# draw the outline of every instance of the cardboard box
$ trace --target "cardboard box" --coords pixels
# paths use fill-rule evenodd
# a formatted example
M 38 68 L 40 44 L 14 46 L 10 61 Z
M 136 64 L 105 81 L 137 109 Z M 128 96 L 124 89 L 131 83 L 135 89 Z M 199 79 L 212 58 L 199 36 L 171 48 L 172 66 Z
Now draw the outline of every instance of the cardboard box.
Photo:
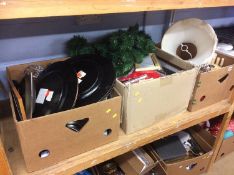
M 122 175 L 126 175 L 116 162 L 112 159 L 97 165 L 91 168 L 90 169 L 92 173 L 92 175 L 116 175 L 114 174 Z
M 221 159 L 228 154 L 234 151 L 234 137 L 230 137 L 230 138 L 223 140 L 221 146 L 217 155 L 216 160 L 217 161 Z
M 191 111 L 195 111 L 208 106 L 216 103 L 222 100 L 229 99 L 231 96 L 233 92 L 234 86 L 234 59 L 229 56 L 217 52 L 217 55 L 221 60 L 223 57 L 224 61 L 223 67 L 207 72 L 201 73 L 199 73 L 195 86 L 192 97 L 189 104 L 188 110 Z
M 126 133 L 131 133 L 135 131 L 139 130 L 151 125 L 156 122 L 163 120 L 167 117 L 171 117 L 177 114 L 186 110 L 188 106 L 195 83 L 196 77 L 199 69 L 193 67 L 192 65 L 157 48 L 156 52 L 156 56 L 162 60 L 182 69 L 182 71 L 163 77 L 157 79 L 141 81 L 142 82 L 126 85 L 117 80 L 116 85 L 117 90 L 121 93 L 123 99 L 122 122 L 121 126 Z
M 146 175 L 166 175 L 165 171 L 163 170 L 159 163 L 157 163 L 156 167 L 152 169 L 152 170 L 145 174 Z
M 174 174 L 183 175 L 197 175 L 206 172 L 209 163 L 212 155 L 213 154 L 212 147 L 212 143 L 208 143 L 209 140 L 210 142 L 210 138 L 207 138 L 208 135 L 204 134 L 206 132 L 200 131 L 198 132 L 194 129 L 190 129 L 190 132 L 196 141 L 206 153 L 200 156 L 194 157 L 189 157 L 185 159 L 176 161 L 172 163 L 167 163 L 162 160 L 161 159 L 158 154 L 154 151 L 150 145 L 147 145 L 147 149 L 151 152 L 151 156 L 158 160 L 163 170 L 165 170 L 166 174 L 169 175 L 176 175 Z
M 139 148 L 127 153 L 116 158 L 115 159 L 119 166 L 124 172 L 127 175 L 144 175 L 156 166 L 157 162 L 154 161 L 146 152 L 143 148 Z
M 41 117 L 28 120 L 18 121 L 16 119 L 16 110 L 13 103 L 11 94 L 10 96 L 11 102 L 11 106 L 15 123 L 27 169 L 30 172 L 44 168 L 57 163 L 58 162 L 71 157 L 85 152 L 100 146 L 111 142 L 117 140 L 119 132 L 120 118 L 121 98 L 118 94 L 113 98 L 96 103 L 81 107 Z M 58 61 L 58 59 L 52 60 L 14 66 L 8 67 L 7 71 L 11 90 L 18 104 L 21 104 L 20 112 L 23 113 L 22 99 L 11 80 L 21 80 L 23 77 L 23 73 L 26 67 L 33 64 L 46 65 L 53 62 Z M 76 132 L 66 127 L 68 122 L 86 119 L 87 117 L 88 121 L 80 131 Z

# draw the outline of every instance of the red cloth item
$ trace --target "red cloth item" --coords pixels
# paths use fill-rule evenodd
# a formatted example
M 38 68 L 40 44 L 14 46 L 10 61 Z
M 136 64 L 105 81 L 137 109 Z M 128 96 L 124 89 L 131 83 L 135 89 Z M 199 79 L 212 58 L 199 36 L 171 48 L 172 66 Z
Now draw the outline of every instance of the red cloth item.
M 212 122 L 211 123 L 211 127 L 209 129 L 210 133 L 215 136 L 217 136 L 219 132 L 221 125 L 222 119 L 218 119 L 220 120 L 216 120 Z M 228 130 L 232 130 L 230 131 L 234 132 L 234 119 L 231 119 L 231 120 L 227 129 Z
M 234 132 L 234 119 L 231 119 L 231 120 L 227 129 L 228 130 L 232 130 L 230 131 Z
M 150 70 L 146 71 L 139 71 L 135 72 L 135 71 L 132 73 L 126 76 L 122 77 L 119 78 L 120 81 L 124 83 L 125 82 L 133 80 L 135 80 L 139 79 L 138 81 L 135 82 L 138 82 L 139 80 L 153 79 L 155 79 L 160 77 L 160 74 L 157 72 L 153 70 Z

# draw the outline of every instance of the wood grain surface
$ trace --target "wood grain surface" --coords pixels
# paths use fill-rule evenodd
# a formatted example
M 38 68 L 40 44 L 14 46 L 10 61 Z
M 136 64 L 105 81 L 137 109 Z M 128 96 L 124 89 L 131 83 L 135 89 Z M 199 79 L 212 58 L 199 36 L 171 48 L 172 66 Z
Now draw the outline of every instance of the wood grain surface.
M 15 131 L 13 126 L 10 126 L 10 122 L 4 126 L 8 126 L 4 129 L 4 135 L 8 136 L 4 143 L 5 143 L 7 148 L 13 148 L 14 152 L 9 152 L 7 153 L 10 164 L 14 175 L 48 175 L 55 174 L 53 175 L 73 174 L 79 171 L 93 166 L 127 152 L 135 149 L 153 141 L 182 130 L 190 127 L 201 122 L 217 116 L 228 112 L 231 105 L 226 101 L 221 101 L 221 102 L 195 112 L 188 112 L 186 111 L 178 115 L 170 117 L 161 122 L 155 124 L 150 127 L 144 129 L 139 131 L 132 134 L 126 135 L 120 129 L 120 136 L 118 140 L 109 144 L 107 144 L 98 148 L 76 156 L 62 161 L 55 165 L 32 173 L 27 173 L 25 167 L 24 161 L 22 155 L 16 135 Z
M 94 14 L 120 13 L 129 12 L 152 11 L 160 10 L 177 9 L 196 8 L 213 7 L 230 6 L 234 6 L 234 0 L 108 0 L 110 1 L 102 0 L 57 0 L 59 1 L 51 0 L 0 0 L 0 19 L 30 18 L 40 17 L 61 16 L 81 15 Z

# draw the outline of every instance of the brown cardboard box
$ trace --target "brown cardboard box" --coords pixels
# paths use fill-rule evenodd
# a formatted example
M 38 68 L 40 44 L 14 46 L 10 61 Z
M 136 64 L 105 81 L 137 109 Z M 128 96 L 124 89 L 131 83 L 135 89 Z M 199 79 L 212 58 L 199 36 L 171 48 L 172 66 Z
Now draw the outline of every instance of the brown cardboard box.
M 216 158 L 216 161 L 220 160 L 222 158 L 226 155 L 234 151 L 234 137 L 230 137 L 230 138 L 223 140 L 222 144 L 219 150 L 218 154 Z
M 126 85 L 117 80 L 116 85 L 117 90 L 121 93 L 123 99 L 122 122 L 122 128 L 126 133 L 130 133 L 144 128 L 153 124 L 154 123 L 162 120 L 166 117 L 171 117 L 187 109 L 188 105 L 194 86 L 198 70 L 198 69 L 193 67 L 192 65 L 161 50 L 157 48 L 156 56 L 164 61 L 168 62 L 184 70 L 167 76 L 156 79 L 143 81 L 134 84 Z
M 230 98 L 231 94 L 233 93 L 234 85 L 234 59 L 229 56 L 217 52 L 217 57 L 222 58 L 224 58 L 224 63 L 223 67 L 207 72 L 201 73 L 199 73 L 195 86 L 192 97 L 189 104 L 188 110 L 191 111 L 195 111 L 213 104 L 218 102 L 222 100 Z
M 145 174 L 146 175 L 166 175 L 165 171 L 163 170 L 159 163 L 157 163 L 156 167 L 152 169 L 152 170 Z
M 116 162 L 112 159 L 97 165 L 91 168 L 90 169 L 91 173 L 92 171 L 92 175 L 116 175 L 114 174 L 122 175 L 126 175 Z
M 154 162 L 154 161 L 146 152 L 143 148 L 139 148 L 135 150 L 127 153 L 116 158 L 115 157 L 115 161 L 119 164 L 119 167 L 123 170 L 126 175 L 144 175 L 148 172 L 153 168 L 155 167 L 157 162 Z
M 77 155 L 95 148 L 113 141 L 117 140 L 119 131 L 121 101 L 121 97 L 117 95 L 110 99 L 85 106 L 37 118 L 21 121 L 16 121 L 16 114 L 11 95 L 10 94 L 11 102 L 11 106 L 15 123 L 17 130 L 23 154 L 26 164 L 27 170 L 31 172 L 37 170 L 47 167 L 65 159 Z M 22 99 L 13 84 L 11 80 L 21 80 L 23 76 L 23 72 L 28 65 L 35 64 L 45 65 L 58 60 L 45 61 L 7 67 L 10 86 L 11 86 L 11 90 L 16 98 L 17 102 L 21 104 L 21 113 L 23 113 Z M 85 119 L 86 118 L 90 119 L 81 130 L 77 132 L 67 128 L 66 125 L 68 122 Z M 43 158 L 39 157 L 44 150 L 44 153 L 49 153 L 48 157 Z
M 208 134 L 203 134 L 206 133 L 202 131 L 196 132 L 196 130 L 194 129 L 190 129 L 190 132 L 195 140 L 200 145 L 202 149 L 206 151 L 206 153 L 200 156 L 194 157 L 190 157 L 186 159 L 177 161 L 172 163 L 167 163 L 160 159 L 160 158 L 150 145 L 147 145 L 147 148 L 150 153 L 150 155 L 160 162 L 162 169 L 164 169 L 167 175 L 176 175 L 174 174 L 183 175 L 197 175 L 206 172 L 207 167 L 211 158 L 211 156 L 213 153 L 211 145 L 213 143 L 210 143 L 206 142 L 212 140 L 209 138 L 207 138 Z

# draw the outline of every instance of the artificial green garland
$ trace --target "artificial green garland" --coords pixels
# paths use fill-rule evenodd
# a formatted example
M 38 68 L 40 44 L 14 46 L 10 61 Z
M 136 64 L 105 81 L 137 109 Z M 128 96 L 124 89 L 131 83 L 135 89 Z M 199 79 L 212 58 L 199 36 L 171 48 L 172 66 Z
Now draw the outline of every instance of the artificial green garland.
M 150 36 L 146 34 L 142 31 L 139 31 L 139 25 L 134 25 L 136 26 L 131 27 L 127 30 L 120 30 L 109 35 L 105 37 L 100 41 L 92 44 L 88 43 L 86 39 L 80 36 L 75 36 L 70 40 L 68 41 L 67 46 L 70 56 L 77 56 L 85 54 L 95 54 L 93 53 L 99 54 L 104 57 L 112 59 L 112 62 L 116 71 L 116 75 L 117 77 L 125 75 L 129 73 L 134 67 L 135 63 L 141 63 L 144 57 L 149 53 L 155 52 L 155 44 L 152 40 Z

